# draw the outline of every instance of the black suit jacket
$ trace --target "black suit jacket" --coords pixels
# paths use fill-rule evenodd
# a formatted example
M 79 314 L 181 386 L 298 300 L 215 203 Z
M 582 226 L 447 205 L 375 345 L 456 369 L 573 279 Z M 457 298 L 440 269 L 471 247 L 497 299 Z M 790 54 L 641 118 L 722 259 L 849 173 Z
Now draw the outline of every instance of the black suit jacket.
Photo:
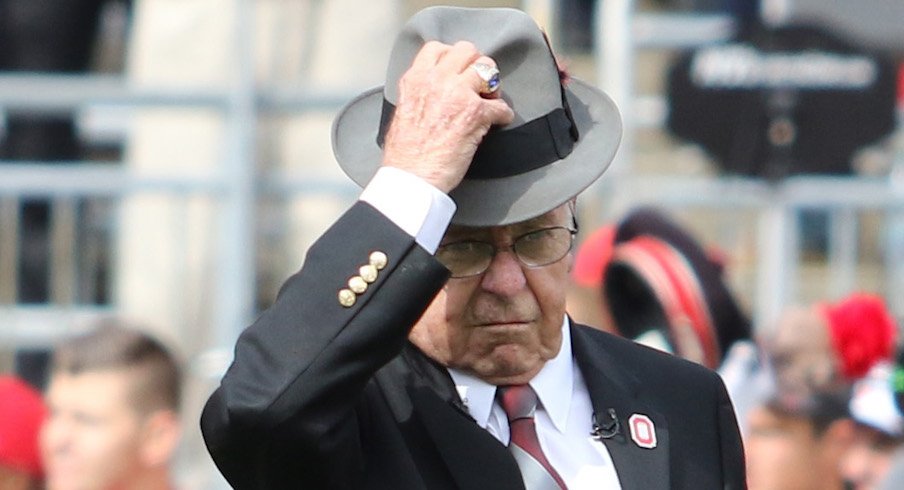
M 524 490 L 517 465 L 502 444 L 475 423 L 461 403 L 448 372 L 407 341 L 408 332 L 446 280 L 449 272 L 407 235 L 366 203 L 357 203 L 310 248 L 303 269 L 287 281 L 274 304 L 239 337 L 233 363 L 205 407 L 201 423 L 207 447 L 225 478 L 236 488 L 459 489 Z M 702 367 L 584 326 L 572 325 L 573 354 L 587 384 L 595 411 L 603 415 L 613 408 L 619 420 L 620 433 L 601 441 L 608 447 L 623 489 L 736 489 L 745 487 L 743 452 L 732 407 L 719 376 Z M 339 305 L 337 294 L 373 250 L 381 250 L 390 258 L 387 265 L 351 308 Z M 654 422 L 658 445 L 645 450 L 630 439 L 628 420 L 633 413 L 646 415 Z

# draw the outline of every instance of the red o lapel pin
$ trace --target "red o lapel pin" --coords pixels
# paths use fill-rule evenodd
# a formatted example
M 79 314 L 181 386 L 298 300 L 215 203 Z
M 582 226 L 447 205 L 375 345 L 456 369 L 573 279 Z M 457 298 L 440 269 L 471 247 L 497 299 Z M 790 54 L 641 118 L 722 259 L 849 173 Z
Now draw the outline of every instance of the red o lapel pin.
M 651 419 L 645 415 L 636 413 L 631 415 L 628 421 L 631 438 L 635 444 L 642 448 L 649 449 L 654 449 L 657 445 L 657 441 L 655 427 Z

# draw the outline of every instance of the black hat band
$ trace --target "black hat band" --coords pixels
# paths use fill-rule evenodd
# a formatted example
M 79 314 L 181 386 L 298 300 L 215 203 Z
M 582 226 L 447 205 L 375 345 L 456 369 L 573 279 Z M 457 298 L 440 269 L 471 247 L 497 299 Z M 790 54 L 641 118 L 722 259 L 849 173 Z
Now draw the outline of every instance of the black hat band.
M 510 177 L 537 169 L 565 158 L 572 152 L 575 142 L 578 138 L 578 130 L 567 107 L 558 108 L 543 116 L 516 127 L 508 129 L 491 129 L 479 145 L 466 176 L 472 179 L 488 179 Z M 383 102 L 380 125 L 377 137 L 377 144 L 382 148 L 389 125 L 393 117 L 396 107 L 384 98 Z

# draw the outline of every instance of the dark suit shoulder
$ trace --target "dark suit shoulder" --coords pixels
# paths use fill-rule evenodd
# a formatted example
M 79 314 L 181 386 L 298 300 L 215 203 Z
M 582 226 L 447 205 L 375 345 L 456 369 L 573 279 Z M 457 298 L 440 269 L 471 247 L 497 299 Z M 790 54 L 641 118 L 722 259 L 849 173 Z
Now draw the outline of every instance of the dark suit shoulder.
M 659 458 L 668 457 L 668 487 L 674 489 L 713 489 L 744 488 L 745 477 L 743 451 L 735 416 L 720 376 L 706 367 L 611 334 L 580 325 L 573 325 L 571 332 L 573 352 L 597 407 L 615 407 L 619 415 L 641 413 L 649 416 L 655 424 L 660 448 Z M 646 477 L 649 471 L 625 471 L 624 476 L 638 483 L 633 488 L 652 488 Z M 637 458 L 638 454 L 622 455 L 623 468 Z M 612 442 L 609 449 L 617 456 L 623 447 Z M 629 420 L 622 420 L 623 426 L 628 426 Z M 626 448 L 637 447 L 627 443 Z
M 639 381 L 646 382 L 653 380 L 667 379 L 676 381 L 686 379 L 698 382 L 722 381 L 715 371 L 699 364 L 682 358 L 638 343 L 628 339 L 581 324 L 574 324 L 573 334 L 583 338 L 599 348 L 599 354 L 607 361 L 632 374 L 636 377 L 640 377 Z

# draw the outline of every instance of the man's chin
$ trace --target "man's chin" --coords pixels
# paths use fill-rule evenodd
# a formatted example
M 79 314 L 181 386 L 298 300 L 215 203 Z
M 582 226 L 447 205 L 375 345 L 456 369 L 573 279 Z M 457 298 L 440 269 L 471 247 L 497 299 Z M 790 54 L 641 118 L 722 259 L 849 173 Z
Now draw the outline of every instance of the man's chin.
M 531 379 L 541 370 L 544 363 L 533 355 L 526 355 L 523 346 L 511 345 L 497 346 L 490 356 L 476 363 L 472 368 L 475 375 L 483 380 L 496 385 L 519 384 L 526 383 Z

